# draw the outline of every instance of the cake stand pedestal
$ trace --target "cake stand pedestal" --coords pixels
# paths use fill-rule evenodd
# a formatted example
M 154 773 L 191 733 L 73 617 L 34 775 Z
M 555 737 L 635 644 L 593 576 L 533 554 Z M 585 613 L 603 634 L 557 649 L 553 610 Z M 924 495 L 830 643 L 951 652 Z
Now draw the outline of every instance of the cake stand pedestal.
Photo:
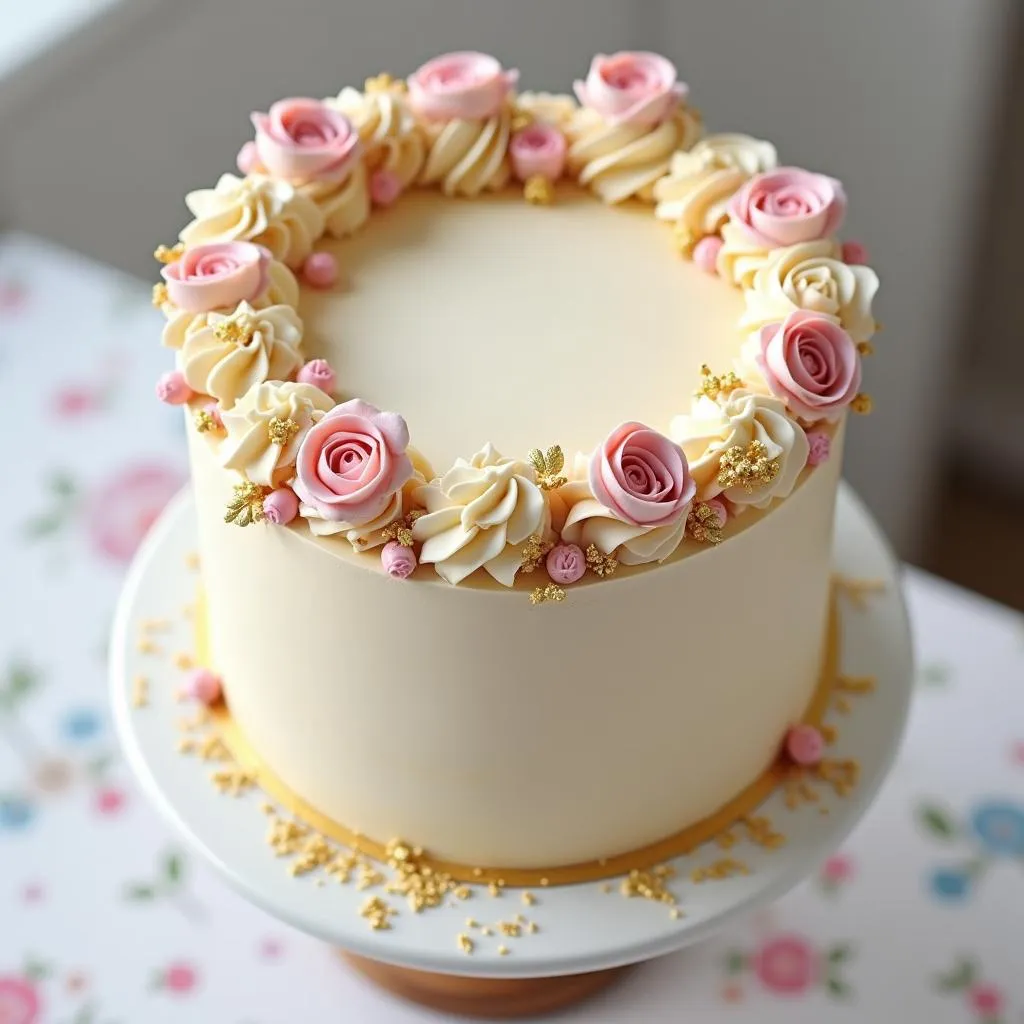
M 126 581 L 115 624 L 110 659 L 114 717 L 129 762 L 147 794 L 177 830 L 242 894 L 279 918 L 338 947 L 352 967 L 398 996 L 450 1013 L 497 1018 L 547 1013 L 592 995 L 618 979 L 624 967 L 670 953 L 708 936 L 728 921 L 782 895 L 810 873 L 840 844 L 872 802 L 894 759 L 905 724 L 912 687 L 911 646 L 897 563 L 876 525 L 853 493 L 844 485 L 838 499 L 833 557 L 834 570 L 841 581 L 872 581 L 872 586 L 839 585 L 840 673 L 852 677 L 875 677 L 875 691 L 827 713 L 825 721 L 839 732 L 830 756 L 858 761 L 861 775 L 853 791 L 843 798 L 823 787 L 815 802 L 791 809 L 779 788 L 757 809 L 787 841 L 775 850 L 741 838 L 728 852 L 712 841 L 667 863 L 677 874 L 669 884 L 679 903 L 675 915 L 663 903 L 621 897 L 618 879 L 533 889 L 529 898 L 511 888 L 494 898 L 483 885 L 468 886 L 470 899 L 452 899 L 415 915 L 398 902 L 399 912 L 387 930 L 372 930 L 360 912 L 371 893 L 352 885 L 326 884 L 312 873 L 295 878 L 266 844 L 265 796 L 253 788 L 232 799 L 210 785 L 211 764 L 179 754 L 181 718 L 188 712 L 177 700 L 184 659 L 173 654 L 194 649 L 194 625 L 182 612 L 195 601 L 198 579 L 195 572 L 196 524 L 191 495 L 184 491 L 165 512 L 140 551 Z M 742 862 L 743 871 L 698 885 L 693 872 L 712 868 L 726 854 Z M 483 926 L 493 919 L 528 920 L 520 931 Z M 468 934 L 472 949 L 456 937 Z

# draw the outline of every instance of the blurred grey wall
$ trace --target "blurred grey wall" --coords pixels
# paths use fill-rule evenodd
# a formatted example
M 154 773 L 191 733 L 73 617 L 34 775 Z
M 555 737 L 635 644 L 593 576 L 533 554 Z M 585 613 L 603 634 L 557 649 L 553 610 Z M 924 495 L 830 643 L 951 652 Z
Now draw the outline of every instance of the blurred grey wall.
M 215 182 L 250 133 L 247 114 L 284 95 L 327 95 L 382 69 L 403 74 L 434 53 L 467 46 L 497 52 L 533 88 L 566 89 L 596 51 L 640 47 L 664 51 L 676 60 L 712 130 L 744 130 L 773 139 L 784 160 L 832 173 L 844 179 L 852 198 L 849 234 L 866 242 L 884 282 L 877 315 L 885 325 L 866 379 L 878 411 L 851 429 L 847 473 L 906 555 L 914 555 L 949 427 L 953 358 L 992 151 L 994 98 L 1000 91 L 1009 16 L 1016 0 L 557 0 L 279 0 L 124 0 L 106 17 L 33 66 L 0 94 L 0 122 L 17 144 L 0 150 L 0 218 L 147 277 L 154 242 L 172 239 L 185 220 L 184 191 Z

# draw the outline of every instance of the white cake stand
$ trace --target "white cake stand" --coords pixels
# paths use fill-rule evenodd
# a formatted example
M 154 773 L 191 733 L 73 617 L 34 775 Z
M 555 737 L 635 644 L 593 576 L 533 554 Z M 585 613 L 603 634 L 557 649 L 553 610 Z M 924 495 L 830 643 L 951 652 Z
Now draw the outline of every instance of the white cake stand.
M 862 602 L 839 596 L 842 674 L 877 677 L 876 692 L 854 702 L 847 714 L 828 713 L 825 721 L 840 727 L 834 756 L 857 759 L 862 770 L 856 789 L 843 799 L 826 790 L 819 805 L 788 809 L 778 789 L 759 809 L 786 837 L 786 845 L 773 851 L 746 842 L 725 852 L 713 842 L 671 862 L 679 874 L 671 884 L 682 915 L 675 919 L 663 904 L 620 896 L 617 881 L 588 883 L 532 889 L 537 902 L 528 908 L 514 889 L 492 898 L 485 886 L 474 886 L 472 897 L 416 914 L 403 907 L 390 930 L 372 931 L 359 912 L 369 894 L 356 888 L 292 877 L 265 842 L 264 795 L 257 790 L 233 799 L 218 793 L 210 783 L 210 765 L 178 753 L 180 719 L 188 711 L 175 699 L 183 674 L 168 655 L 194 649 L 192 627 L 180 610 L 195 600 L 197 576 L 187 563 L 196 546 L 196 525 L 190 492 L 179 494 L 150 534 L 129 573 L 118 609 L 111 649 L 112 698 L 118 730 L 130 764 L 148 795 L 186 839 L 242 894 L 275 916 L 344 950 L 362 970 L 404 995 L 458 1012 L 516 1015 L 562 1005 L 606 984 L 609 969 L 656 958 L 702 939 L 732 919 L 782 895 L 812 871 L 843 840 L 870 805 L 894 759 L 905 724 L 912 687 L 911 646 L 897 563 L 879 530 L 857 497 L 844 485 L 839 494 L 833 558 L 835 573 L 848 579 L 883 581 L 884 585 Z M 512 919 L 518 913 L 537 925 L 537 933 L 486 938 L 476 931 L 470 956 L 455 941 L 471 916 L 481 923 Z M 691 881 L 691 872 L 724 856 L 740 857 L 751 873 L 700 884 Z M 165 656 L 139 649 L 140 630 L 150 620 L 168 620 L 166 631 L 153 638 Z M 148 704 L 138 708 L 135 679 L 148 679 Z M 513 979 L 549 979 L 531 985 Z

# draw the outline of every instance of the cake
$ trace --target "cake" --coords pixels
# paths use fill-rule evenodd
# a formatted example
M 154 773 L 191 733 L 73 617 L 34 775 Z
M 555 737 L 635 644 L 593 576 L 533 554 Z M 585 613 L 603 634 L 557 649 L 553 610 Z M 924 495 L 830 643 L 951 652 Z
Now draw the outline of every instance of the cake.
M 847 199 L 838 179 L 781 163 L 771 143 L 743 134 L 709 134 L 667 58 L 634 52 L 597 56 L 570 96 L 519 90 L 516 73 L 483 53 L 439 56 L 403 80 L 384 74 L 326 100 L 288 99 L 252 116 L 254 133 L 232 174 L 186 198 L 192 217 L 173 248 L 159 248 L 163 280 L 154 290 L 176 366 L 157 383 L 161 399 L 184 407 L 198 527 L 204 648 L 233 724 L 268 772 L 322 816 L 381 844 L 399 838 L 456 864 L 536 870 L 603 860 L 646 847 L 717 814 L 775 764 L 819 687 L 829 625 L 832 526 L 847 413 L 869 411 L 860 368 L 876 326 L 870 307 L 878 284 L 859 244 L 839 240 Z

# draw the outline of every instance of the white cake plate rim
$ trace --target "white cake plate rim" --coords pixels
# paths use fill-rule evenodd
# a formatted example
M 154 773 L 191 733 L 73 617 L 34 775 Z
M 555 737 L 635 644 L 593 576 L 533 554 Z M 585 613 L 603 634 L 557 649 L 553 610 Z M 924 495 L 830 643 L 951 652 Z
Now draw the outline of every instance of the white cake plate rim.
M 583 973 L 649 960 L 705 938 L 731 920 L 777 898 L 808 876 L 847 836 L 870 805 L 896 757 L 909 710 L 913 676 L 907 611 L 900 590 L 898 561 L 859 498 L 844 483 L 839 490 L 833 560 L 840 575 L 881 580 L 886 586 L 862 610 L 840 607 L 843 672 L 878 677 L 878 689 L 837 722 L 843 724 L 836 753 L 860 760 L 861 778 L 852 794 L 842 799 L 824 795 L 825 816 L 809 806 L 790 813 L 781 809 L 782 796 L 777 790 L 757 813 L 774 805 L 773 820 L 787 836 L 787 845 L 773 851 L 745 846 L 737 852 L 706 848 L 671 861 L 681 872 L 672 889 L 682 892 L 680 920 L 671 919 L 665 906 L 608 894 L 600 882 L 534 889 L 539 905 L 525 908 L 512 889 L 496 900 L 477 886 L 474 899 L 413 915 L 402 903 L 392 930 L 373 932 L 357 910 L 369 893 L 334 885 L 316 889 L 311 880 L 292 878 L 262 839 L 266 824 L 254 802 L 264 799 L 259 791 L 236 800 L 219 794 L 206 778 L 211 766 L 177 755 L 177 721 L 185 711 L 172 697 L 178 670 L 145 657 L 133 640 L 142 623 L 194 598 L 195 576 L 186 569 L 186 555 L 196 547 L 192 492 L 187 488 L 172 501 L 143 544 L 127 576 L 116 615 L 110 649 L 111 691 L 115 722 L 129 764 L 145 792 L 170 824 L 243 896 L 286 923 L 360 956 L 422 971 L 492 978 L 528 978 Z M 485 938 L 464 926 L 467 916 L 512 918 L 518 912 L 539 924 L 538 935 Z M 752 865 L 752 874 L 696 885 L 687 878 L 692 868 L 731 854 Z M 133 706 L 133 681 L 140 673 L 150 678 L 150 706 L 139 710 Z M 459 931 L 471 935 L 478 949 L 468 956 L 455 943 Z M 502 942 L 511 955 L 497 955 Z M 190 635 L 179 640 L 190 651 Z

